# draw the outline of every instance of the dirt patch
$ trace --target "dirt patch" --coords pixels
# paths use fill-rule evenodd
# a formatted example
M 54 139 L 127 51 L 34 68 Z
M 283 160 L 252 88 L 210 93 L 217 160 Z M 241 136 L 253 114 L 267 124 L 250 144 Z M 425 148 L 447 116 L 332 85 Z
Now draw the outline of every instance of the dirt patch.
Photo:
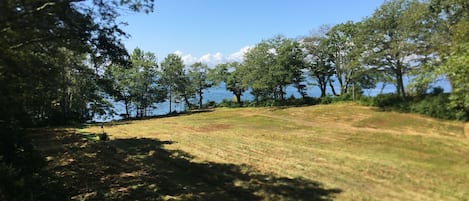
M 198 132 L 213 132 L 217 131 L 224 130 L 231 128 L 231 126 L 227 124 L 208 124 L 210 125 L 206 125 L 198 127 L 189 127 L 189 129 Z

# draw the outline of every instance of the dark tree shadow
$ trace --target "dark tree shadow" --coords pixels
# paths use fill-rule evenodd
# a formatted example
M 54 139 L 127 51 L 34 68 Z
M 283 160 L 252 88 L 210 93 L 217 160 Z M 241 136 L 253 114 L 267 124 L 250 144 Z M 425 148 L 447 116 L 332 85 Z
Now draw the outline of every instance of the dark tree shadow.
M 192 156 L 181 151 L 167 150 L 163 146 L 174 142 L 162 141 L 154 139 L 120 139 L 108 141 L 91 142 L 76 134 L 58 131 L 41 135 L 36 135 L 36 145 L 49 160 L 50 171 L 56 173 L 59 182 L 63 183 L 72 200 L 332 200 L 336 194 L 340 193 L 341 189 L 326 189 L 318 182 L 300 178 L 294 179 L 263 174 L 253 171 L 250 167 L 230 164 L 191 162 Z

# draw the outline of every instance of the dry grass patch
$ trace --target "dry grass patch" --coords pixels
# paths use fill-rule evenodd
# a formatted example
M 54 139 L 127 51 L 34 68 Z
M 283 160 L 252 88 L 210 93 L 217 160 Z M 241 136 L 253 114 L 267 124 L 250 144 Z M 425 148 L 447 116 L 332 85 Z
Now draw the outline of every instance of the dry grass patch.
M 335 193 L 316 199 L 357 200 L 464 200 L 469 198 L 469 142 L 464 134 L 464 123 L 455 121 L 444 121 L 408 114 L 389 112 L 379 112 L 371 108 L 348 104 L 287 108 L 260 108 L 220 109 L 209 112 L 183 116 L 126 122 L 118 125 L 106 124 L 104 130 L 111 138 L 111 142 L 142 138 L 172 143 L 162 144 L 160 149 L 172 153 L 171 157 L 187 160 L 179 169 L 186 169 L 185 165 L 210 164 L 216 166 L 223 164 L 232 167 L 243 167 L 230 175 L 226 182 L 215 181 L 220 188 L 241 186 L 244 193 L 238 200 L 312 200 L 297 187 L 317 184 L 326 192 L 331 189 L 336 189 Z M 97 133 L 102 132 L 101 128 L 92 126 L 80 132 Z M 214 175 L 226 174 L 226 170 L 207 168 Z M 262 175 L 260 179 L 247 178 L 246 174 Z M 202 176 L 198 174 L 187 179 L 198 181 Z M 176 197 L 175 200 L 192 200 L 187 197 Z M 130 149 L 122 149 L 121 154 L 129 153 Z M 276 184 L 268 184 L 271 177 Z M 148 153 L 143 153 L 141 157 L 148 157 Z M 175 180 L 183 183 L 188 181 Z

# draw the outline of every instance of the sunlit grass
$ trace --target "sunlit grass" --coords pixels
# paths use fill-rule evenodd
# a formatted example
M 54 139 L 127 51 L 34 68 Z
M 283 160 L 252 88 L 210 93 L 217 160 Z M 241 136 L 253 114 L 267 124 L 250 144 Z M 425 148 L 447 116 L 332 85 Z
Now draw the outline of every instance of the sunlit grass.
M 139 138 L 152 138 L 175 143 L 165 145 L 166 149 L 183 151 L 192 155 L 195 162 L 210 162 L 236 164 L 243 164 L 263 173 L 292 178 L 299 177 L 323 183 L 329 188 L 337 188 L 343 191 L 335 197 L 339 200 L 465 200 L 469 198 L 469 141 L 464 134 L 464 123 L 455 121 L 446 121 L 428 118 L 416 115 L 391 112 L 379 112 L 374 109 L 350 104 L 287 108 L 261 108 L 219 109 L 209 112 L 173 117 L 137 121 L 121 122 L 117 126 L 110 123 L 105 125 L 104 130 L 112 139 Z M 100 127 L 88 127 L 81 132 L 98 133 L 103 132 Z

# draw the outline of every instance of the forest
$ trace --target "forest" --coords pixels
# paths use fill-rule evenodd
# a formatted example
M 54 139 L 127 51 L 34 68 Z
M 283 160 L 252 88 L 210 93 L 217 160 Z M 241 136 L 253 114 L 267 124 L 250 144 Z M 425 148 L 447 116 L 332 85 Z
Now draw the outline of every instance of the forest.
M 469 3 L 465 0 L 387 0 L 370 16 L 358 22 L 350 21 L 335 25 L 323 25 L 308 35 L 294 38 L 277 35 L 259 42 L 245 54 L 243 62 L 232 62 L 211 66 L 200 62 L 187 66 L 178 54 L 169 54 L 158 64 L 155 54 L 141 49 L 127 50 L 121 41 L 129 35 L 121 28 L 125 22 L 119 20 L 122 12 L 151 12 L 159 6 L 152 0 L 2 0 L 0 6 L 0 114 L 0 200 L 11 199 L 16 194 L 28 192 L 24 198 L 53 199 L 47 188 L 54 189 L 53 185 L 38 185 L 47 182 L 48 176 L 42 173 L 43 162 L 32 147 L 26 134 L 30 128 L 76 124 L 88 121 L 99 115 L 114 115 L 112 101 L 124 103 L 126 111 L 122 116 L 126 118 L 144 118 L 156 103 L 182 101 L 191 109 L 207 107 L 203 103 L 204 89 L 223 83 L 236 98 L 226 105 L 235 106 L 271 106 L 311 104 L 356 100 L 372 106 L 387 107 L 406 112 L 416 112 L 444 119 L 469 120 Z M 395 93 L 369 97 L 363 95 L 363 89 L 376 88 L 377 83 L 390 83 L 396 87 Z M 309 79 L 321 91 L 321 97 L 308 97 L 305 89 Z M 438 79 L 448 79 L 452 91 L 446 93 L 432 85 Z M 286 86 L 293 86 L 303 98 L 293 100 L 285 95 Z M 242 96 L 248 89 L 254 97 L 252 103 L 243 102 Z M 413 77 L 407 85 L 404 81 L 405 77 Z M 327 89 L 332 90 L 332 94 L 326 94 Z

